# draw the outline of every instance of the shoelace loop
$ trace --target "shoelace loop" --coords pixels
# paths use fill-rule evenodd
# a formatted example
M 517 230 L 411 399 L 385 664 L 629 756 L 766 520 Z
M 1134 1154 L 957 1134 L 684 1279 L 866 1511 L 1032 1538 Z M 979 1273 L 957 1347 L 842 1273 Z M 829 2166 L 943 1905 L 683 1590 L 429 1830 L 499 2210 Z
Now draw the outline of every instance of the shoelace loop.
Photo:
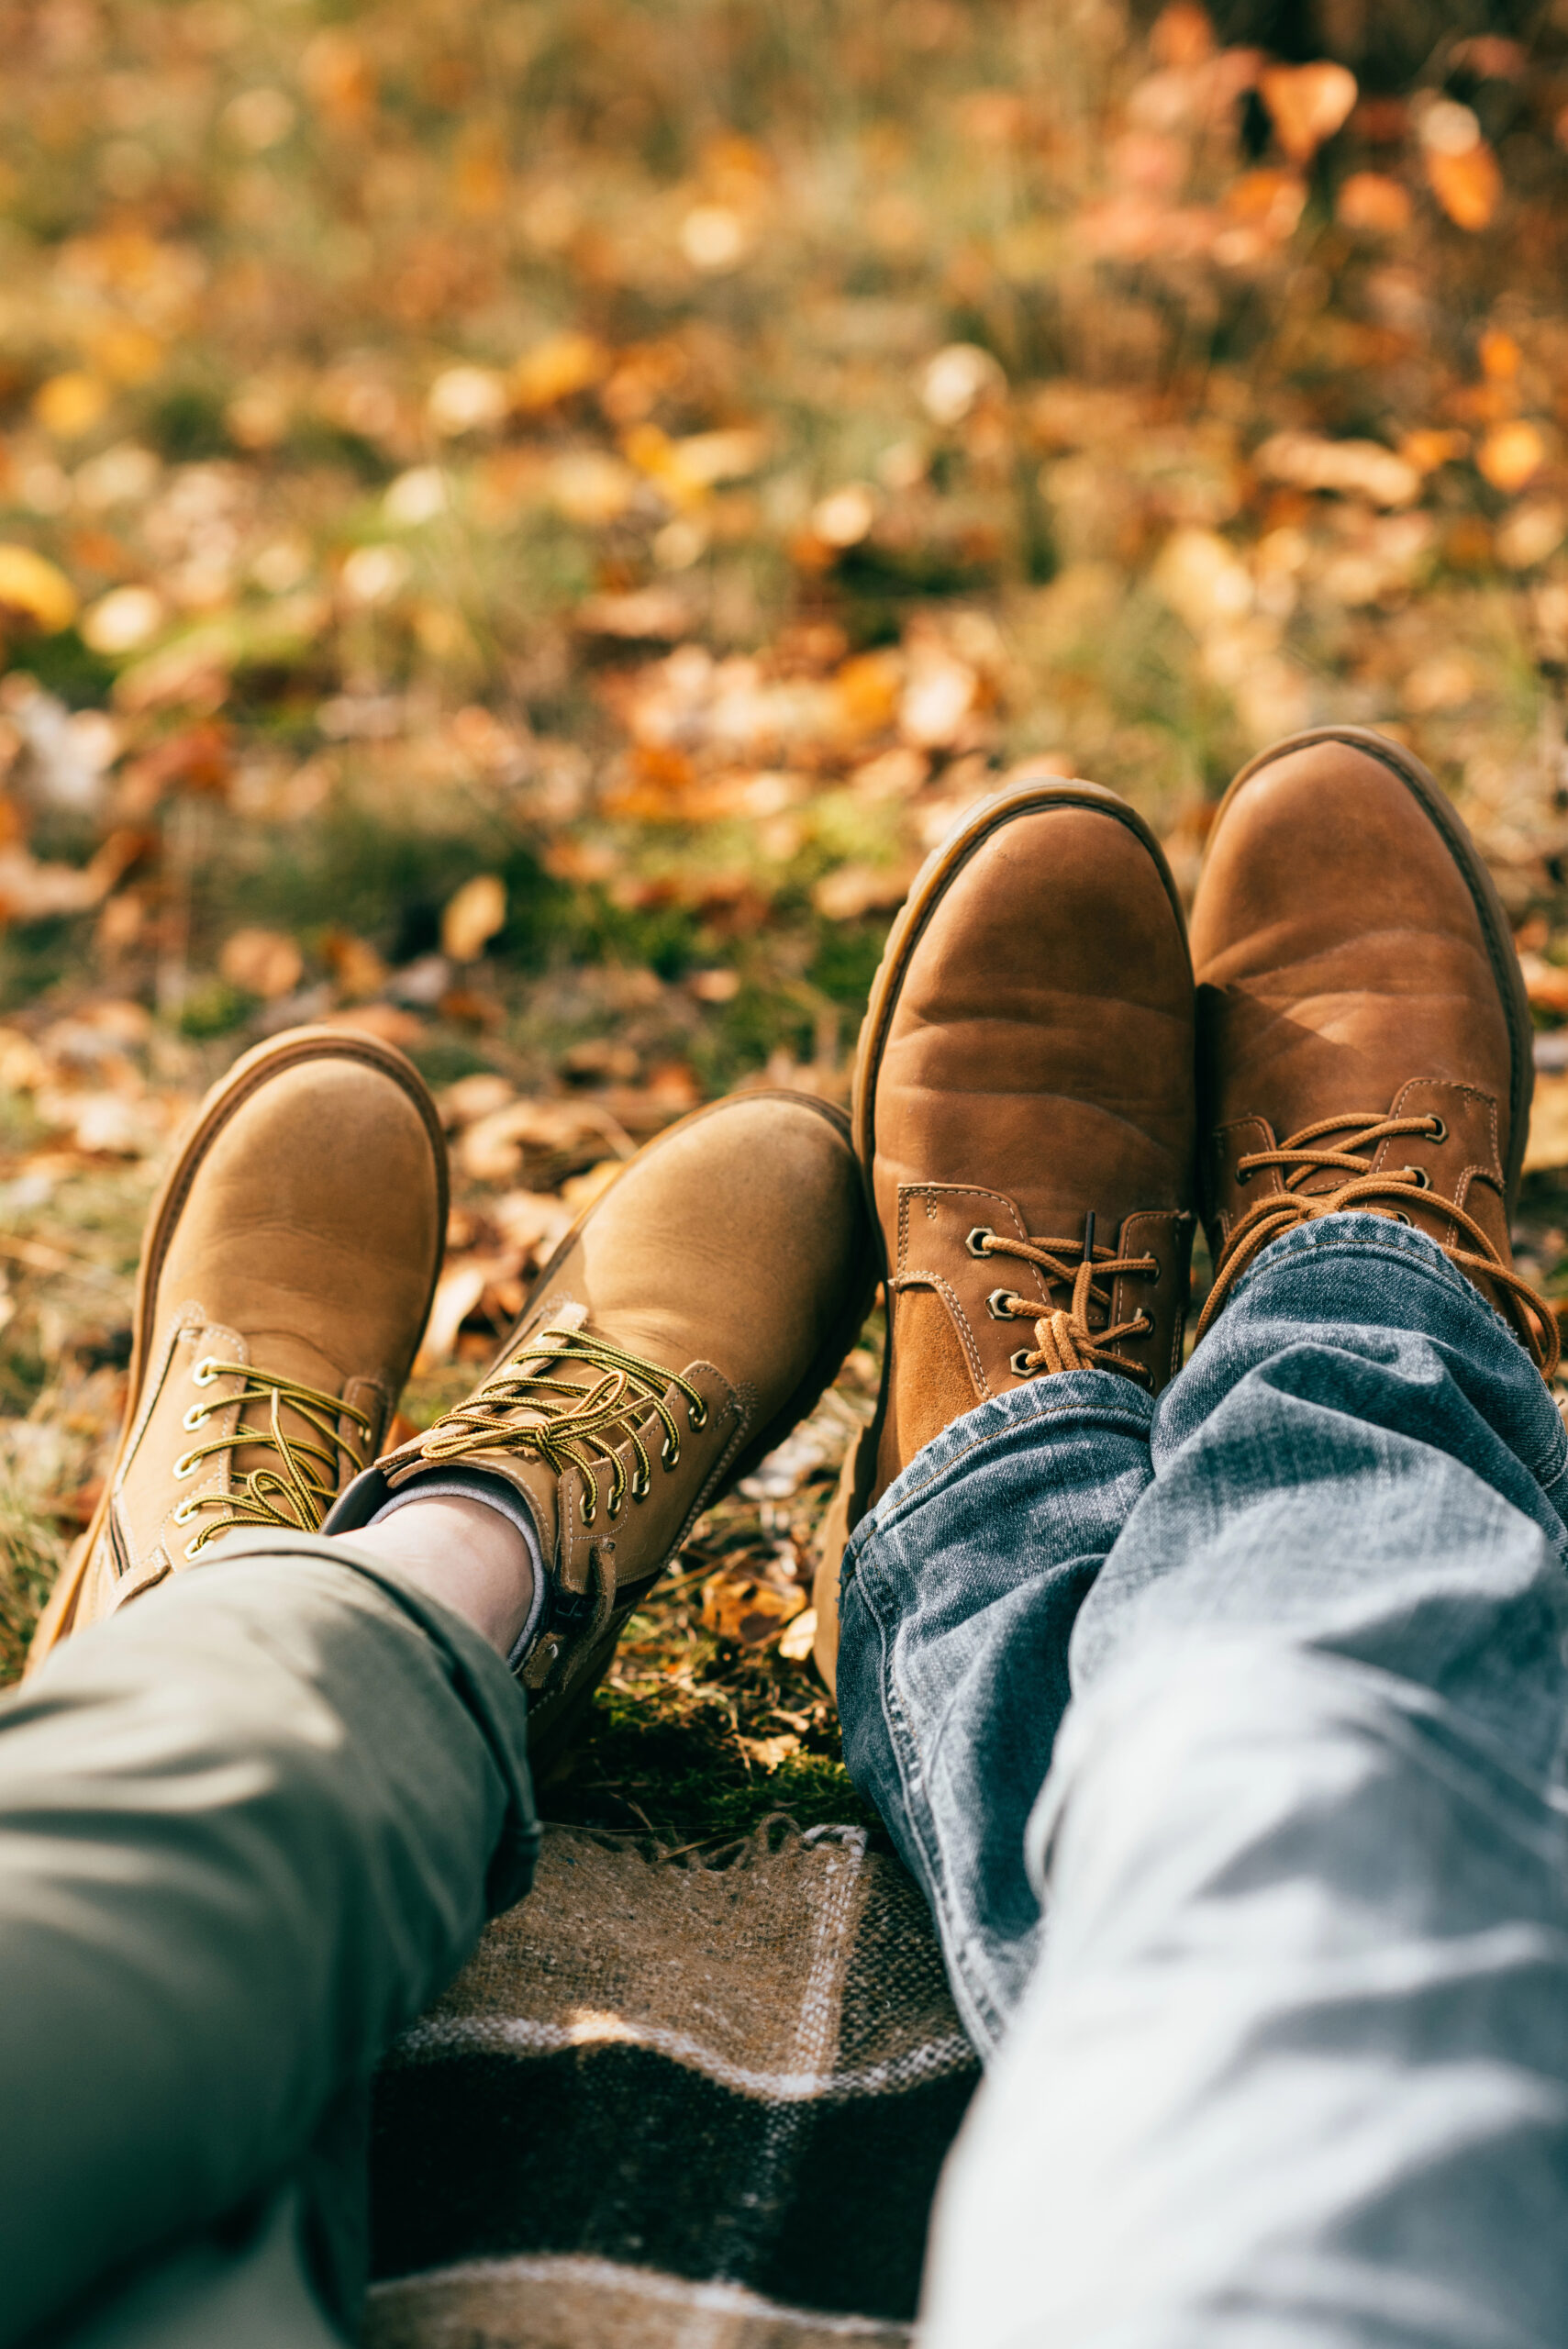
M 174 1464 L 172 1474 L 181 1482 L 199 1473 L 203 1462 L 242 1448 L 262 1447 L 276 1453 L 281 1467 L 264 1465 L 239 1474 L 227 1493 L 195 1495 L 174 1508 L 172 1521 L 183 1528 L 208 1510 L 217 1514 L 200 1526 L 184 1551 L 189 1561 L 218 1535 L 239 1527 L 276 1527 L 315 1533 L 339 1491 L 340 1458 L 355 1475 L 366 1464 L 363 1453 L 339 1431 L 345 1419 L 355 1425 L 368 1445 L 373 1423 L 364 1412 L 338 1397 L 253 1366 L 207 1357 L 194 1366 L 193 1383 L 206 1388 L 220 1378 L 239 1379 L 240 1387 L 218 1403 L 195 1406 L 185 1415 L 183 1427 L 194 1433 L 217 1411 L 241 1405 L 240 1420 L 230 1432 L 192 1446 Z M 285 1407 L 323 1439 L 319 1443 L 284 1428 L 281 1415 Z M 261 1400 L 269 1406 L 265 1426 L 245 1426 L 243 1407 Z
M 596 1466 L 607 1463 L 612 1475 L 606 1511 L 615 1519 L 628 1496 L 639 1502 L 651 1490 L 652 1464 L 639 1422 L 651 1412 L 662 1431 L 660 1464 L 672 1469 L 680 1460 L 681 1433 L 666 1396 L 673 1387 L 684 1398 L 689 1427 L 698 1431 L 706 1424 L 707 1408 L 695 1386 L 662 1366 L 578 1330 L 547 1326 L 487 1377 L 472 1396 L 436 1423 L 420 1442 L 420 1453 L 430 1463 L 455 1461 L 484 1451 L 506 1450 L 536 1457 L 558 1475 L 573 1466 L 582 1477 L 584 1523 L 593 1523 L 598 1505 Z M 583 1384 L 550 1372 L 575 1366 L 599 1375 L 596 1383 Z M 618 1446 L 628 1441 L 636 1462 L 629 1477 Z M 518 1427 L 517 1414 L 535 1410 L 539 1418 Z
M 1237 1162 L 1237 1180 L 1243 1185 L 1256 1173 L 1273 1167 L 1280 1172 L 1284 1190 L 1260 1198 L 1237 1222 L 1219 1254 L 1214 1280 L 1198 1321 L 1196 1338 L 1201 1339 L 1237 1281 L 1273 1238 L 1310 1220 L 1356 1208 L 1383 1213 L 1410 1224 L 1406 1201 L 1430 1189 L 1425 1170 L 1410 1166 L 1373 1171 L 1365 1155 L 1387 1141 L 1414 1136 L 1440 1143 L 1448 1138 L 1444 1120 L 1434 1115 L 1397 1117 L 1369 1112 L 1329 1118 L 1307 1126 L 1272 1150 L 1243 1154 Z M 1495 1244 L 1478 1222 L 1456 1203 L 1441 1197 L 1433 1210 L 1469 1237 L 1474 1247 L 1440 1241 L 1445 1254 L 1465 1273 L 1493 1285 L 1512 1324 L 1548 1380 L 1559 1365 L 1561 1341 L 1555 1316 L 1531 1286 L 1502 1262 Z M 1351 1178 L 1329 1191 L 1306 1195 L 1297 1187 L 1317 1172 L 1343 1172 Z M 1338 1148 L 1321 1148 L 1326 1136 L 1348 1136 Z
M 1099 1284 L 1102 1276 L 1158 1277 L 1160 1267 L 1155 1256 L 1122 1257 L 1110 1246 L 1095 1244 L 1095 1215 L 1087 1215 L 1082 1239 L 1020 1240 L 980 1226 L 968 1235 L 969 1252 L 979 1257 L 1009 1256 L 1037 1266 L 1050 1289 L 1062 1284 L 1070 1286 L 1069 1303 L 1040 1314 L 1037 1302 L 998 1288 L 987 1301 L 987 1308 L 995 1319 L 1033 1319 L 1035 1349 L 1020 1349 L 1009 1359 L 1013 1374 L 1021 1378 L 1066 1370 L 1113 1367 L 1152 1386 L 1150 1368 L 1116 1350 L 1124 1340 L 1146 1336 L 1154 1326 L 1151 1317 L 1141 1309 L 1129 1321 L 1110 1323 L 1111 1293 Z M 1097 1329 L 1090 1324 L 1091 1309 L 1105 1317 Z

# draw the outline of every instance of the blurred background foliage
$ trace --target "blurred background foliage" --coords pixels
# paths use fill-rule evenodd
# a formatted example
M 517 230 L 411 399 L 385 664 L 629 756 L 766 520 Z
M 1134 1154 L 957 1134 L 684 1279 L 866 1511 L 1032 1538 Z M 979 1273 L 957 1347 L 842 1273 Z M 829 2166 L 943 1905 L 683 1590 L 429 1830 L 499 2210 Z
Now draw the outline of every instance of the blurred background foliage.
M 1519 1244 L 1530 1273 L 1568 1290 L 1558 1170 L 1568 1159 L 1568 6 L 1396 0 L 0 0 L 0 1373 L 4 1667 L 95 1493 L 123 1384 L 128 1288 L 141 1213 L 172 1134 L 204 1084 L 256 1037 L 305 1019 L 348 1018 L 405 1046 L 441 1093 L 459 1178 L 448 1266 L 409 1414 L 471 1378 L 564 1219 L 644 1137 L 705 1097 L 760 1078 L 840 1096 L 880 940 L 918 861 L 973 799 L 1021 769 L 1093 775 L 1145 809 L 1190 887 L 1214 801 L 1239 761 L 1278 733 L 1332 718 L 1381 727 L 1432 763 L 1483 841 L 1516 923 L 1539 1023 L 1540 1094 Z M 802 1663 L 805 1587 L 819 1502 L 875 1378 L 871 1346 L 786 1464 L 711 1525 L 634 1640 L 562 1802 L 669 1833 L 741 1823 L 769 1801 L 844 1808 L 830 1717 Z

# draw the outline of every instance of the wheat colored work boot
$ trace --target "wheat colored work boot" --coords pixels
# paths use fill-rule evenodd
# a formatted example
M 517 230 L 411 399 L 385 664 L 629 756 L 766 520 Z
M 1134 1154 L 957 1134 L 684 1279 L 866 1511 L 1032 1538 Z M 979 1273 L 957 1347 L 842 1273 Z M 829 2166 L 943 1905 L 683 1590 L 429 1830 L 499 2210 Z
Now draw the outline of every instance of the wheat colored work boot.
M 1193 1226 L 1193 989 L 1181 909 L 1159 845 L 1134 812 L 1112 793 L 1081 782 L 1028 784 L 982 803 L 926 863 L 891 933 L 862 1028 L 853 1099 L 854 1137 L 885 1252 L 890 1335 L 879 1415 L 850 1458 L 825 1532 L 817 1587 L 818 1665 L 831 1688 L 836 1674 L 839 1577 L 843 1544 L 860 1519 L 927 1442 L 981 1402 L 1064 1369 L 1106 1368 L 1158 1393 L 1180 1364 Z
M 1510 1224 L 1527 1134 L 1533 1074 L 1529 1011 L 1507 921 L 1478 850 L 1431 776 L 1409 753 L 1370 731 L 1333 728 L 1289 739 L 1251 763 L 1234 782 L 1213 823 L 1191 923 L 1198 992 L 1202 1207 L 1218 1269 L 1198 1330 L 1201 1336 L 1260 1249 L 1296 1224 L 1352 1208 L 1395 1218 L 1427 1231 L 1507 1317 L 1548 1376 L 1558 1360 L 1558 1333 L 1552 1314 L 1511 1268 Z
M 806 1097 L 762 1091 L 734 1097 L 688 1117 L 649 1145 L 588 1208 L 533 1283 L 522 1314 L 490 1372 L 466 1401 L 376 1464 L 335 1507 L 327 1530 L 349 1532 L 422 1478 L 433 1489 L 454 1476 L 488 1480 L 534 1530 L 545 1571 L 544 1605 L 512 1661 L 530 1697 L 529 1745 L 537 1763 L 555 1757 L 610 1662 L 621 1626 L 703 1512 L 811 1410 L 859 1331 L 876 1276 L 868 1223 L 843 1113 Z
M 220 1553 L 223 1536 L 237 1531 L 317 1531 L 329 1504 L 383 1441 L 424 1328 L 445 1241 L 447 1160 L 438 1113 L 417 1072 L 395 1050 L 358 1032 L 310 1027 L 285 1034 L 244 1055 L 206 1098 L 154 1205 L 143 1243 L 124 1430 L 104 1496 L 79 1553 L 47 1606 L 31 1647 L 29 1669 L 59 1642 L 191 1565 Z

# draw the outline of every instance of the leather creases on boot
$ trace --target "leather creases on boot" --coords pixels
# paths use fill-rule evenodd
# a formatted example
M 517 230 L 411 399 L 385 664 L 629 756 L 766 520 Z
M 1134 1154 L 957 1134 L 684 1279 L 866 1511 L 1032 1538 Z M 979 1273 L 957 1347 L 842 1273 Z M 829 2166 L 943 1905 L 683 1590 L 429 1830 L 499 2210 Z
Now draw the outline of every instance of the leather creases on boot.
M 1403 747 L 1362 729 L 1329 728 L 1286 740 L 1256 759 L 1233 783 L 1211 825 L 1191 918 L 1197 991 L 1201 1203 L 1217 1271 L 1197 1330 L 1201 1340 L 1245 1273 L 1273 1240 L 1307 1222 L 1358 1210 L 1425 1231 L 1503 1316 L 1548 1378 L 1559 1364 L 1560 1338 L 1554 1313 L 1513 1267 L 1510 1233 L 1528 1129 L 1533 1067 L 1532 1023 L 1507 920 L 1483 858 L 1435 780 Z
M 824 1528 L 817 1584 L 817 1662 L 830 1687 L 836 1672 L 839 1564 L 853 1528 L 929 1442 L 974 1408 L 1067 1371 L 1108 1373 L 1158 1394 L 1180 1365 L 1193 1228 L 1193 983 L 1179 899 L 1157 842 L 1126 802 L 1091 784 L 1040 779 L 978 804 L 926 863 L 894 927 L 872 991 L 856 1063 L 854 1138 L 887 1261 L 888 1349 L 877 1417 L 851 1454 Z

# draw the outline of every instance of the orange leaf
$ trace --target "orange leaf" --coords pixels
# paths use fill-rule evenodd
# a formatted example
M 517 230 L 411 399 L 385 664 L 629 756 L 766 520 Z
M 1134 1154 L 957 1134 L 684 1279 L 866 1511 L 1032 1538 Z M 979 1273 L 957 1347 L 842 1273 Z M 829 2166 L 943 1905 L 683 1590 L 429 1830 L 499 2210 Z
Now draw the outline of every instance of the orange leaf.
M 1424 159 L 1429 184 L 1440 206 L 1456 226 L 1474 233 L 1485 228 L 1492 219 L 1502 193 L 1501 174 L 1493 150 L 1482 139 L 1457 154 L 1429 147 Z
M 1259 88 L 1281 147 L 1289 157 L 1301 163 L 1309 161 L 1323 142 L 1342 126 L 1354 106 L 1358 93 L 1356 79 L 1346 67 L 1328 60 L 1296 66 L 1272 65 L 1262 73 Z
M 1502 424 L 1488 435 L 1477 456 L 1476 462 L 1485 478 L 1495 487 L 1507 494 L 1522 488 L 1533 476 L 1545 460 L 1546 449 L 1540 433 L 1533 424 L 1521 420 Z

